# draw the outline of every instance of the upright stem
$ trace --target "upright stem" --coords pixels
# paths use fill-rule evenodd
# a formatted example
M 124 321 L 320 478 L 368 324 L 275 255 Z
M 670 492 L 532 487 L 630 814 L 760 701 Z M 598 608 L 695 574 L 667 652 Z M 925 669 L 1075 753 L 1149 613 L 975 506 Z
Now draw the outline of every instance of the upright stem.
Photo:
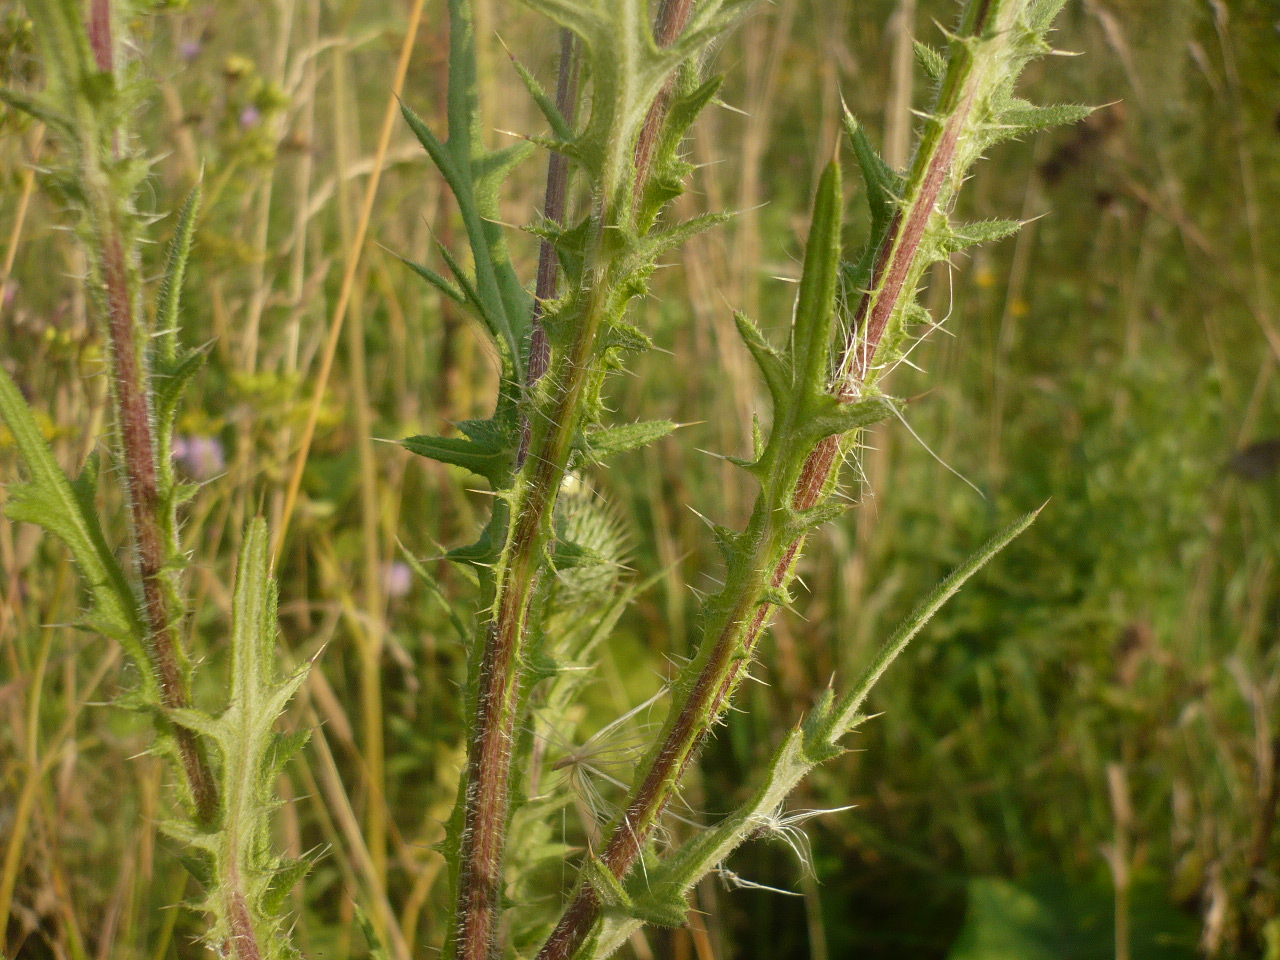
M 124 471 L 137 564 L 143 588 L 143 613 L 150 637 L 152 658 L 164 707 L 183 710 L 191 704 L 181 664 L 182 655 L 175 637 L 166 592 L 166 557 L 150 406 L 144 373 L 137 345 L 137 327 L 123 235 L 114 217 L 108 217 L 97 238 L 111 350 L 112 375 Z M 214 822 L 218 808 L 217 788 L 203 746 L 194 732 L 175 725 L 173 731 L 199 820 L 206 824 Z
M 550 345 L 542 319 L 545 301 L 555 298 L 558 293 L 559 265 L 554 243 L 544 238 L 540 244 L 526 384 L 531 390 L 546 372 L 550 359 Z M 556 106 L 571 126 L 576 118 L 578 66 L 577 43 L 571 30 L 562 29 L 560 33 L 560 59 L 556 95 Z M 563 227 L 566 213 L 569 172 L 568 157 L 558 152 L 552 152 L 549 160 L 543 212 L 545 219 Z M 521 443 L 517 465 L 522 466 L 527 455 L 531 436 L 530 424 L 526 418 L 521 425 Z
M 724 598 L 726 611 L 696 678 L 672 709 L 674 717 L 629 796 L 624 813 L 615 826 L 600 861 L 619 881 L 625 877 L 652 833 L 687 769 L 742 677 L 760 637 L 776 609 L 772 603 L 758 601 L 762 585 L 759 578 L 729 578 L 725 582 L 744 584 L 734 596 Z M 942 124 L 930 124 L 915 158 L 903 202 L 878 249 L 870 291 L 862 299 L 836 368 L 841 372 L 834 389 L 841 402 L 857 401 L 874 372 L 871 365 L 889 323 L 904 295 L 915 293 L 908 281 L 926 226 L 952 169 L 960 134 L 967 121 L 976 91 L 973 60 L 969 54 L 953 57 L 934 115 L 947 118 Z M 570 960 L 583 945 L 600 916 L 600 898 L 591 885 L 583 882 L 536 960 Z M 830 436 L 819 443 L 810 454 L 791 494 L 792 507 L 800 512 L 818 504 L 848 440 L 845 436 Z M 744 562 L 767 571 L 767 586 L 778 588 L 788 585 L 805 540 L 803 535 L 783 545 L 779 556 L 772 536 L 758 537 L 758 546 Z M 982 36 L 994 5 L 990 0 L 971 0 L 963 26 L 964 37 Z M 770 500 L 777 492 L 764 489 L 756 506 L 772 512 Z
M 520 450 L 520 472 L 510 507 L 513 517 L 494 589 L 493 618 L 485 631 L 468 753 L 460 846 L 458 892 L 451 940 L 459 960 L 492 960 L 499 954 L 498 933 L 506 833 L 508 824 L 511 756 L 518 713 L 520 659 L 527 630 L 530 607 L 550 533 L 552 514 L 583 413 L 582 400 L 590 379 L 596 339 L 605 314 L 614 255 L 607 231 L 616 227 L 613 205 L 617 183 L 599 184 L 601 201 L 591 253 L 591 287 L 585 291 L 579 330 L 559 373 L 551 412 L 541 436 L 526 422 Z M 539 321 L 541 305 L 535 305 L 535 325 L 531 341 L 528 386 L 535 386 L 548 369 L 551 348 Z M 690 0 L 665 0 L 658 19 L 659 39 L 669 43 L 687 23 Z M 553 160 L 548 175 L 547 214 L 563 217 L 568 169 Z M 556 275 L 554 251 L 544 248 L 539 267 L 539 302 L 554 294 Z M 573 48 L 562 36 L 562 59 L 557 94 L 564 97 L 561 108 L 576 95 L 571 59 L 563 56 Z M 667 112 L 661 97 L 647 117 L 637 142 L 654 141 Z
M 142 347 L 147 335 L 137 311 L 137 281 L 125 229 L 128 199 L 117 195 L 99 156 L 106 147 L 98 136 L 108 135 L 112 155 L 120 155 L 120 131 L 101 129 L 98 116 L 87 116 L 83 125 L 86 134 L 79 145 L 80 172 L 86 188 L 89 220 L 94 226 L 90 255 L 96 259 L 109 340 L 113 391 L 136 562 L 143 589 L 143 616 L 149 636 L 151 661 L 165 708 L 185 709 L 191 705 L 182 652 L 172 626 L 179 615 L 167 566 L 170 556 L 165 534 L 149 390 Z M 213 824 L 218 814 L 217 787 L 203 745 L 194 732 L 175 725 L 173 731 L 184 773 L 200 823 Z M 97 69 L 105 74 L 115 71 L 111 0 L 93 0 L 86 32 Z

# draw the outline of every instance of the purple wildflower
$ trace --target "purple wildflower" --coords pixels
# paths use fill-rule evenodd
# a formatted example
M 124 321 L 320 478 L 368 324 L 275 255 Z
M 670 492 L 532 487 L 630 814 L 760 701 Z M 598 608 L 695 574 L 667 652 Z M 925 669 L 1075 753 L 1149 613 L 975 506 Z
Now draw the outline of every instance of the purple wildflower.
M 173 459 L 180 464 L 187 473 L 196 480 L 205 481 L 223 472 L 226 468 L 225 452 L 221 443 L 217 438 L 208 436 L 189 436 L 179 435 L 174 437 L 172 445 Z
M 397 561 L 383 564 L 382 572 L 383 590 L 388 597 L 397 598 L 407 595 L 411 589 L 413 577 L 411 568 L 405 562 Z
M 253 105 L 247 105 L 241 112 L 239 116 L 239 123 L 242 129 L 247 130 L 257 126 L 261 119 L 261 113 L 257 107 Z

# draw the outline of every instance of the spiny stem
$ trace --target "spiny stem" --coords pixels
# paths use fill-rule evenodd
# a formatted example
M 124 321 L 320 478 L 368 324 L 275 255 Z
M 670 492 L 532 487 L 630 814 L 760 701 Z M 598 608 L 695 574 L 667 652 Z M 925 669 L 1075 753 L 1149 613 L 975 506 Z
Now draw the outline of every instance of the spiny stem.
M 136 339 L 136 324 L 123 236 L 109 219 L 109 226 L 97 237 L 111 350 L 112 375 L 131 525 L 135 544 L 137 565 L 143 588 L 143 614 L 150 637 L 152 659 L 165 708 L 184 709 L 191 704 L 166 596 L 166 556 L 150 406 Z M 218 808 L 217 790 L 207 756 L 198 737 L 191 731 L 176 725 L 173 731 L 200 822 L 207 824 L 214 822 Z
M 690 764 L 739 683 L 776 608 L 772 603 L 757 603 L 760 584 L 757 578 L 745 578 L 745 587 L 734 598 L 727 598 L 729 611 L 713 641 L 713 650 L 686 695 L 672 708 L 676 716 L 638 784 L 632 788 L 623 816 L 616 826 L 599 861 L 619 880 L 624 878 L 642 850 Z M 873 286 L 862 300 L 837 367 L 842 373 L 834 392 L 843 403 L 858 400 L 872 372 L 871 364 L 890 320 L 907 289 L 907 282 L 929 219 L 948 176 L 975 94 L 971 56 L 966 51 L 953 57 L 935 112 L 948 118 L 940 132 L 927 131 L 913 164 L 904 207 L 893 219 L 876 254 Z M 536 960 L 571 960 L 586 940 L 600 916 L 601 900 L 591 885 L 583 882 Z M 795 510 L 806 510 L 819 503 L 849 437 L 837 435 L 822 440 L 810 454 L 790 498 Z M 788 543 L 776 559 L 768 558 L 771 537 L 761 537 L 749 561 L 770 572 L 767 581 L 770 587 L 784 587 L 790 582 L 805 539 L 802 535 Z M 964 37 L 982 36 L 995 2 L 976 0 L 969 5 L 962 28 Z M 767 501 L 770 491 L 762 490 L 757 506 Z
M 166 546 L 147 378 L 139 345 L 144 332 L 136 315 L 135 282 L 131 273 L 121 205 L 127 202 L 114 194 L 96 155 L 101 146 L 90 138 L 81 148 L 84 179 L 89 186 L 91 222 L 96 223 L 95 241 L 107 323 L 114 395 L 136 562 L 143 589 L 143 615 L 150 639 L 150 654 L 164 707 L 183 710 L 191 704 L 182 664 L 183 655 L 174 632 Z M 201 824 L 213 824 L 218 814 L 217 789 L 205 750 L 196 733 L 175 725 L 173 731 L 185 776 Z M 111 0 L 92 0 L 87 35 L 98 70 L 109 73 L 114 69 Z M 113 152 L 118 152 L 120 131 L 111 131 Z
M 485 633 L 466 774 L 454 943 L 459 960 L 490 960 L 497 956 L 503 861 L 510 801 L 511 753 L 518 713 L 519 667 L 530 607 L 541 566 L 541 555 L 550 533 L 550 520 L 582 415 L 582 397 L 588 382 L 595 342 L 606 309 L 607 293 L 604 283 L 609 274 L 613 256 L 603 238 L 616 213 L 610 208 L 617 184 L 601 184 L 602 201 L 593 248 L 594 279 L 583 308 L 581 328 L 567 360 L 549 422 L 530 465 L 525 459 L 533 437 L 521 442 L 521 476 L 511 508 L 515 514 L 511 534 L 504 548 L 503 574 L 495 585 L 494 617 Z M 667 44 L 675 38 L 688 20 L 688 0 L 665 0 L 658 21 Z M 531 387 L 545 373 L 551 354 L 541 324 L 536 323 L 531 344 L 529 372 Z M 659 109 L 651 108 L 637 142 L 654 141 L 666 115 L 666 103 Z M 549 169 L 547 206 L 563 218 L 563 200 L 552 193 L 567 188 L 567 165 L 561 182 L 551 183 L 558 168 Z M 567 78 L 564 38 L 557 95 L 577 97 Z M 543 283 L 555 284 L 554 260 L 539 260 L 539 302 Z M 683 18 L 668 12 L 668 7 L 683 7 Z

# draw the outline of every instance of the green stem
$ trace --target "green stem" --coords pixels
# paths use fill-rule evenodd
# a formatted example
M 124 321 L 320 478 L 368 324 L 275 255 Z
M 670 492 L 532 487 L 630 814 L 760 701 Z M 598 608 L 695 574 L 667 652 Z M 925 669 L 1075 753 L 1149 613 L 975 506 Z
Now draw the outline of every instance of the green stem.
M 677 696 L 661 738 L 648 755 L 599 861 L 620 881 L 626 876 L 658 823 L 688 767 L 734 693 L 777 606 L 761 599 L 769 588 L 785 590 L 792 580 L 805 537 L 785 538 L 773 518 L 782 515 L 787 489 L 793 510 L 804 511 L 817 505 L 832 483 L 836 467 L 854 436 L 847 434 L 824 438 L 810 453 L 792 488 L 768 483 L 757 499 L 748 540 L 756 545 L 726 570 L 726 590 L 712 602 L 718 614 L 710 619 L 699 653 L 676 686 Z M 841 373 L 834 393 L 843 402 L 854 402 L 877 377 L 872 364 L 889 322 L 905 296 L 915 296 L 917 255 L 926 227 L 948 179 L 978 85 L 974 58 L 964 41 L 984 34 L 1001 0 L 969 0 L 936 107 L 917 150 L 904 200 L 877 251 L 872 288 L 862 299 L 837 368 Z M 538 955 L 538 960 L 569 960 L 577 954 L 601 916 L 600 896 L 590 884 L 583 883 Z
M 579 325 L 569 349 L 552 363 L 550 373 L 554 391 L 547 404 L 536 404 L 529 420 L 530 440 L 521 446 L 533 454 L 523 460 L 510 497 L 510 520 L 500 560 L 495 568 L 493 615 L 479 640 L 483 644 L 464 782 L 465 794 L 460 841 L 458 895 L 449 942 L 460 960 L 491 960 L 499 954 L 498 935 L 506 835 L 510 809 L 512 751 L 519 711 L 520 670 L 532 603 L 551 537 L 554 508 L 585 413 L 584 396 L 590 383 L 602 374 L 595 361 L 598 337 L 608 310 L 618 246 L 613 237 L 632 204 L 622 202 L 621 185 L 629 165 L 626 142 L 612 142 L 599 189 L 600 199 L 581 298 Z M 685 0 L 665 0 L 659 19 L 659 42 L 670 43 L 686 24 L 691 8 Z M 653 141 L 666 115 L 665 104 L 649 112 L 637 142 Z M 535 338 L 530 363 L 531 387 L 537 388 L 543 349 Z

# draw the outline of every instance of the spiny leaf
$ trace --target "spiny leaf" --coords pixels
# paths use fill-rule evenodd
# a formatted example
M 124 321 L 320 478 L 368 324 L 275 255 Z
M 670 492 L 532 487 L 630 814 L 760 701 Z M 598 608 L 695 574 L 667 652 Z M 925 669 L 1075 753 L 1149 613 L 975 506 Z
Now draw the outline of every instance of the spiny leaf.
M 74 123 L 54 106 L 47 97 L 33 97 L 8 88 L 0 88 L 0 100 L 17 110 L 27 114 L 65 136 L 73 137 L 75 133 Z
M 157 336 L 157 360 L 166 363 L 174 363 L 176 352 L 176 333 L 179 322 L 179 309 L 183 284 L 201 200 L 201 188 L 198 182 L 189 195 L 179 215 L 174 237 L 169 247 L 165 271 L 158 293 L 155 325 Z
M 905 183 L 904 178 L 885 162 L 869 141 L 862 126 L 846 108 L 843 115 L 843 124 L 859 163 L 866 188 L 868 205 L 872 216 L 872 237 L 875 242 L 890 223 L 902 198 Z
M 300 878 L 306 867 L 272 854 L 270 814 L 276 806 L 274 784 L 281 759 L 300 745 L 298 738 L 275 733 L 274 727 L 290 699 L 306 678 L 309 664 L 280 681 L 276 674 L 276 586 L 269 572 L 269 538 L 265 520 L 256 517 L 247 528 L 238 563 L 232 604 L 231 679 L 228 706 L 216 720 L 195 710 L 173 711 L 174 721 L 202 733 L 217 749 L 221 808 L 218 830 L 195 837 L 180 825 L 170 829 L 212 856 L 215 881 L 201 904 L 214 918 L 207 938 L 218 950 L 226 947 L 248 921 L 265 959 L 282 960 L 298 956 L 285 935 L 285 921 L 277 912 L 289 888 Z
M 1021 132 L 1029 132 L 1041 130 L 1054 126 L 1076 123 L 1088 117 L 1097 108 L 1090 106 L 1071 104 L 1062 104 L 1047 106 L 1038 106 L 1024 100 L 1013 99 L 1005 109 L 1001 110 L 996 119 L 998 123 Z
M 145 648 L 146 631 L 142 624 L 134 594 L 106 542 L 93 507 L 93 497 L 97 474 L 97 459 L 92 457 L 80 479 L 72 485 L 55 460 L 22 394 L 7 372 L 0 366 L 0 415 L 12 434 L 21 457 L 31 477 L 28 482 L 11 486 L 5 512 L 11 520 L 35 523 L 65 542 L 88 586 L 92 602 L 85 621 L 122 644 L 138 670 L 144 687 L 140 692 L 144 701 L 154 701 L 158 689 Z
M 403 257 L 396 257 L 420 277 L 456 303 L 463 304 L 469 301 L 467 294 L 451 283 L 443 276 L 427 267 Z
M 752 355 L 763 376 L 775 406 L 779 407 L 785 403 L 792 389 L 792 373 L 789 359 L 767 342 L 763 334 L 752 320 L 740 312 L 735 312 L 734 319 L 740 336 Z
M 1001 219 L 988 220 L 952 225 L 942 238 L 943 247 L 947 253 L 955 253 L 972 246 L 1000 240 L 1012 235 L 1021 228 L 1022 222 L 1017 220 Z
M 936 83 L 942 79 L 946 69 L 946 59 L 932 47 L 920 41 L 913 41 L 913 47 L 916 58 L 930 80 Z
M 447 438 L 432 436 L 414 436 L 401 441 L 403 447 L 414 453 L 445 463 L 462 467 L 487 480 L 497 488 L 502 486 L 514 462 L 516 451 L 508 444 L 495 441 L 478 441 L 467 438 Z
M 835 297 L 840 271 L 840 235 L 842 219 L 842 196 L 839 164 L 832 161 L 826 167 L 819 181 L 796 304 L 792 336 L 792 373 L 799 381 L 796 386 L 797 391 L 818 392 L 825 388 L 835 313 Z
M 665 437 L 677 429 L 678 423 L 663 421 L 645 421 L 613 427 L 597 429 L 589 432 L 584 438 L 583 451 L 589 460 L 598 463 L 611 456 L 647 445 Z
M 566 142 L 572 141 L 576 134 L 551 97 L 536 78 L 517 57 L 511 56 L 512 63 L 531 96 L 550 126 L 555 137 Z
M 903 650 L 937 612 L 968 580 L 1033 523 L 1041 511 L 1041 507 L 1018 518 L 981 546 L 935 588 L 900 625 L 856 684 L 832 709 L 821 727 L 818 739 L 832 744 L 846 733 L 874 685 Z

